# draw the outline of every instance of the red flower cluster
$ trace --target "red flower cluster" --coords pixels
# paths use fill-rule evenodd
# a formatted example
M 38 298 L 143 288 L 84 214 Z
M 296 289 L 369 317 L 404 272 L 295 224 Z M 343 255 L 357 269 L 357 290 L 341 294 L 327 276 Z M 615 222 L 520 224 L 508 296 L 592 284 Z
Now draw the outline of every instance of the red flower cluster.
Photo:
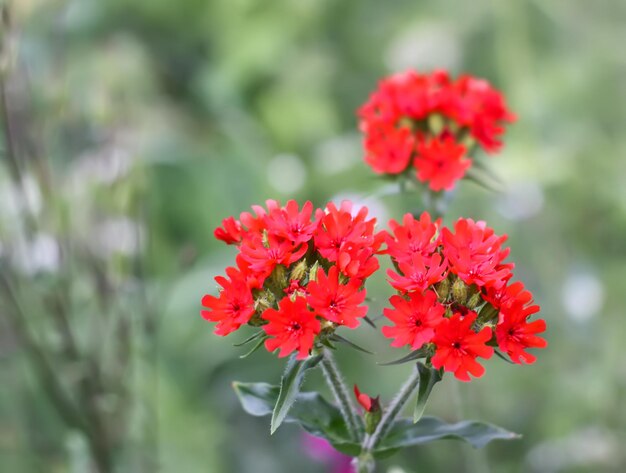
M 391 257 L 396 270 L 388 270 L 391 285 L 401 293 L 390 298 L 392 308 L 384 309 L 384 315 L 395 325 L 383 327 L 383 335 L 394 340 L 391 345 L 395 347 L 409 345 L 412 350 L 426 349 L 433 366 L 451 372 L 460 380 L 470 381 L 469 373 L 479 378 L 485 369 L 476 361 L 476 357 L 489 358 L 494 354 L 494 345 L 506 352 L 514 363 L 532 363 L 536 358 L 525 351 L 529 348 L 544 348 L 547 342 L 536 334 L 546 331 L 544 320 L 528 321 L 540 308 L 532 303 L 532 294 L 519 282 L 511 283 L 513 264 L 503 262 L 510 250 L 502 247 L 507 237 L 497 235 L 483 222 L 475 222 L 470 219 L 458 219 L 452 231 L 445 227 L 439 232 L 440 221 L 433 222 L 425 211 L 418 220 L 406 213 L 402 225 L 392 220 L 390 226 L 392 233 L 386 233 L 387 252 Z
M 411 164 L 415 167 L 417 180 L 427 183 L 433 191 L 450 190 L 472 164 L 467 155 L 469 141 L 477 142 L 487 152 L 497 152 L 502 145 L 500 138 L 504 131 L 505 123 L 514 121 L 514 117 L 508 110 L 502 95 L 485 80 L 464 74 L 453 81 L 445 71 L 436 71 L 430 74 L 419 74 L 412 70 L 383 79 L 379 84 L 378 88 L 358 111 L 360 129 L 364 134 L 365 160 L 377 174 L 399 174 L 405 172 Z
M 265 333 L 265 346 L 269 352 L 279 349 L 279 358 L 296 351 L 299 359 L 306 358 L 318 337 L 332 334 L 338 326 L 357 327 L 360 319 L 366 315 L 364 280 L 380 267 L 376 256 L 384 240 L 384 233 L 375 231 L 375 218 L 367 219 L 368 208 L 362 208 L 354 214 L 351 202 L 344 201 L 339 208 L 330 202 L 325 209 L 314 210 L 311 202 L 306 202 L 300 209 L 293 199 L 283 207 L 277 202 L 269 200 L 266 208 L 253 206 L 254 214 L 243 212 L 238 221 L 229 216 L 214 233 L 216 238 L 239 248 L 235 266 L 226 269 L 226 277 L 219 276 L 215 279 L 222 289 L 218 296 L 205 295 L 202 300 L 204 319 L 217 323 L 215 334 L 227 335 L 245 324 L 260 326 Z

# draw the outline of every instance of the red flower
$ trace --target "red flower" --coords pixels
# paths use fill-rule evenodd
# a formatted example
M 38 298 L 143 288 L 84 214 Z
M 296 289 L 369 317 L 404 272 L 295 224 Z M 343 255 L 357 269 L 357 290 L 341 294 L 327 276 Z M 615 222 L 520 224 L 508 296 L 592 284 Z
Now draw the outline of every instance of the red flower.
M 275 267 L 280 264 L 288 266 L 303 257 L 307 250 L 307 245 L 301 245 L 296 248 L 292 242 L 270 235 L 265 243 L 260 237 L 245 239 L 241 247 L 241 254 L 243 259 L 249 263 L 249 268 L 257 273 L 266 277 L 270 275 Z
M 435 333 L 435 329 L 444 319 L 443 315 L 445 311 L 444 307 L 437 301 L 437 296 L 431 291 L 423 292 L 411 292 L 408 300 L 400 296 L 392 296 L 389 301 L 395 309 L 385 308 L 384 313 L 385 317 L 394 322 L 396 326 L 385 326 L 381 329 L 385 337 L 394 339 L 390 345 L 394 347 L 401 347 L 408 344 L 412 350 L 418 350 L 423 344 L 431 341 Z
M 214 234 L 215 238 L 223 241 L 228 244 L 240 243 L 242 239 L 242 228 L 240 222 L 236 220 L 231 216 L 227 218 L 222 221 L 222 227 L 215 228 Z
M 468 132 L 487 152 L 497 151 L 501 147 L 500 137 L 504 132 L 504 125 L 514 120 L 501 94 L 486 81 L 465 75 L 453 81 L 445 71 L 436 71 L 430 74 L 420 74 L 413 70 L 383 79 L 364 105 L 358 110 L 359 128 L 364 134 L 365 161 L 378 173 L 395 174 L 401 173 L 409 166 L 412 159 L 421 181 L 426 181 L 433 190 L 450 189 L 472 163 L 464 158 L 466 151 L 461 142 Z M 430 124 L 428 118 L 435 115 L 440 118 L 441 127 L 435 128 Z M 423 143 L 416 148 L 415 144 L 418 140 Z
M 410 213 L 405 214 L 401 225 L 394 220 L 389 220 L 389 226 L 393 233 L 393 236 L 387 233 L 386 238 L 387 249 L 385 252 L 400 263 L 405 262 L 410 262 L 414 254 L 419 254 L 425 257 L 430 256 L 436 249 L 439 243 L 437 235 L 438 228 L 441 223 L 441 218 L 433 223 L 430 216 L 427 212 L 423 212 L 419 219 L 415 219 Z
M 271 352 L 280 348 L 278 357 L 284 357 L 295 351 L 299 352 L 296 359 L 305 359 L 308 355 L 313 346 L 316 335 L 320 332 L 320 322 L 307 307 L 306 300 L 301 297 L 296 297 L 294 301 L 286 297 L 279 302 L 279 310 L 269 308 L 262 314 L 262 318 L 270 322 L 262 327 L 269 337 L 265 342 L 266 349 Z
M 398 174 L 403 172 L 410 165 L 416 141 L 411 130 L 407 128 L 396 128 L 388 125 L 374 130 L 366 137 L 365 146 L 367 152 L 365 160 L 377 174 Z
M 319 226 L 314 236 L 315 247 L 321 256 L 332 262 L 338 263 L 340 270 L 349 277 L 365 278 L 373 273 L 379 267 L 375 255 L 381 246 L 384 236 L 382 232 L 374 233 L 376 221 L 374 218 L 367 220 L 367 207 L 362 207 L 356 215 L 352 215 L 352 204 L 345 200 L 338 209 L 332 202 L 327 205 L 326 212 L 318 209 L 317 216 Z
M 522 282 L 518 281 L 509 285 L 498 287 L 500 288 L 490 287 L 486 288 L 486 290 L 483 294 L 483 299 L 488 302 L 497 309 L 505 305 L 512 303 L 516 301 L 524 305 L 531 302 L 533 298 L 531 292 L 525 289 Z
M 494 349 L 486 344 L 491 338 L 492 330 L 487 326 L 477 333 L 472 330 L 472 325 L 475 321 L 477 316 L 475 312 L 469 311 L 464 317 L 456 312 L 450 319 L 445 319 L 436 327 L 433 341 L 436 346 L 436 352 L 432 359 L 432 366 L 438 369 L 443 367 L 445 371 L 454 372 L 455 377 L 463 381 L 470 381 L 469 373 L 478 378 L 484 374 L 484 367 L 476 361 L 476 357 L 489 358 L 494 354 Z
M 354 388 L 354 393 L 356 398 L 358 402 L 363 408 L 367 412 L 372 412 L 380 409 L 379 396 L 373 398 L 365 393 L 361 393 L 357 385 L 355 383 Z
M 336 266 L 332 266 L 329 270 L 327 276 L 322 269 L 317 274 L 317 281 L 310 281 L 307 287 L 309 294 L 307 301 L 310 306 L 319 315 L 332 322 L 352 328 L 356 328 L 359 324 L 358 318 L 364 317 L 367 312 L 367 306 L 360 306 L 365 299 L 366 293 L 365 289 L 361 289 L 361 280 L 352 278 L 346 285 L 339 283 L 339 272 Z
M 471 159 L 465 159 L 466 150 L 464 146 L 456 143 L 451 135 L 447 135 L 443 139 L 437 138 L 433 138 L 427 141 L 422 139 L 417 145 L 417 154 L 414 160 L 414 165 L 417 170 L 417 178 L 422 182 L 427 182 L 429 187 L 434 191 L 447 190 L 451 190 L 454 186 L 456 182 L 464 176 L 466 171 L 471 165 Z
M 252 294 L 246 283 L 244 276 L 234 268 L 230 267 L 225 270 L 229 279 L 219 276 L 215 278 L 216 282 L 223 288 L 218 297 L 210 295 L 204 295 L 202 299 L 202 305 L 209 310 L 202 310 L 201 314 L 204 319 L 217 323 L 215 330 L 216 335 L 224 336 L 236 330 L 243 324 L 247 323 L 255 312 Z
M 500 313 L 499 321 L 496 327 L 496 337 L 499 347 L 508 354 L 512 361 L 519 364 L 524 363 L 530 364 L 536 362 L 536 357 L 526 352 L 525 349 L 530 348 L 545 348 L 548 344 L 544 339 L 537 336 L 536 334 L 546 331 L 546 324 L 544 320 L 540 319 L 528 323 L 528 318 L 533 314 L 539 311 L 539 305 L 526 306 L 520 302 L 515 301 L 505 305 Z
M 266 223 L 268 232 L 279 237 L 284 238 L 290 241 L 295 245 L 308 242 L 311 238 L 317 226 L 317 222 L 311 222 L 311 218 L 313 211 L 313 204 L 308 200 L 303 206 L 300 212 L 298 208 L 298 204 L 295 200 L 291 200 L 282 208 L 276 208 L 271 210 L 266 218 Z
M 409 263 L 399 263 L 399 268 L 401 275 L 388 268 L 387 274 L 391 278 L 390 283 L 394 288 L 402 292 L 422 291 L 444 279 L 447 265 L 438 253 L 433 253 L 430 257 L 425 257 L 416 252 Z
M 507 239 L 507 235 L 499 236 L 495 235 L 493 229 L 487 227 L 483 221 L 475 222 L 471 219 L 460 219 L 456 222 L 453 233 L 445 227 L 442 231 L 443 254 L 448 259 L 451 271 L 458 276 L 468 285 L 475 284 L 480 287 L 485 286 L 502 287 L 511 276 L 512 264 L 501 264 L 511 250 L 507 248 L 501 250 L 501 244 Z

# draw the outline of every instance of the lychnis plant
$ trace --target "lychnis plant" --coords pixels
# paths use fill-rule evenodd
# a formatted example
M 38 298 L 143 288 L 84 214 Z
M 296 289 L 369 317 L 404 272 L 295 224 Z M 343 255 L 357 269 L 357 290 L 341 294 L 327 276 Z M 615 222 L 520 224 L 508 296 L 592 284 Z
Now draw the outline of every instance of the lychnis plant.
M 254 213 L 243 212 L 239 218 L 228 217 L 215 232 L 215 237 L 238 248 L 235 264 L 215 279 L 222 288 L 218 295 L 204 295 L 202 317 L 217 324 L 215 333 L 226 336 L 246 324 L 256 330 L 244 343 L 253 345 L 246 356 L 263 347 L 288 359 L 279 386 L 262 383 L 234 383 L 234 387 L 245 411 L 256 416 L 271 415 L 271 433 L 284 422 L 298 423 L 309 433 L 324 438 L 339 451 L 354 457 L 355 472 L 374 472 L 375 460 L 392 454 L 403 448 L 446 438 L 462 439 L 479 448 L 493 440 L 517 438 L 514 433 L 486 423 L 465 421 L 450 425 L 439 418 L 422 416 L 430 393 L 446 372 L 463 381 L 482 376 L 485 370 L 478 360 L 491 358 L 494 354 L 514 364 L 531 363 L 536 359 L 526 350 L 547 345 L 537 334 L 546 330 L 544 320 L 529 320 L 540 310 L 521 281 L 513 281 L 513 263 L 507 262 L 506 235 L 500 236 L 484 223 L 461 217 L 450 229 L 425 211 L 418 217 L 407 212 L 400 223 L 391 219 L 387 229 L 378 230 L 366 207 L 357 208 L 348 201 L 315 209 L 310 201 L 301 206 L 293 199 L 284 206 L 270 199 L 266 208 L 254 206 Z M 466 76 L 453 83 L 444 72 L 425 77 L 412 72 L 387 79 L 360 112 L 365 139 L 366 161 L 378 172 L 397 174 L 404 180 L 411 162 L 416 169 L 416 183 L 425 182 L 431 192 L 451 189 L 472 162 L 464 155 L 472 139 L 493 152 L 499 145 L 497 138 L 503 131 L 500 122 L 513 119 L 499 94 L 486 83 Z M 392 339 L 392 347 L 409 347 L 411 352 L 393 363 L 414 363 L 410 376 L 388 405 L 348 386 L 331 353 L 342 344 L 363 350 L 350 341 L 346 331 L 356 329 L 363 321 L 375 326 L 367 316 L 365 281 L 379 269 L 379 257 L 390 257 L 394 267 L 388 271 L 391 296 L 383 317 L 392 324 L 381 327 L 383 336 Z M 336 401 L 333 405 L 316 392 L 300 392 L 306 371 L 320 366 Z M 412 419 L 398 418 L 403 408 L 416 393 Z M 433 117 L 441 120 L 433 129 Z

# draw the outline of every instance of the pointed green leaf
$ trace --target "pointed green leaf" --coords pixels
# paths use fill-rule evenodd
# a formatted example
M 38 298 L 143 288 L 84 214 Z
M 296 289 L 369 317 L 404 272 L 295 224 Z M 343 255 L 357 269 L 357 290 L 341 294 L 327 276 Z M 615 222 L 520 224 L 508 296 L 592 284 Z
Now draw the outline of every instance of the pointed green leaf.
M 249 351 L 244 354 L 239 356 L 240 360 L 246 358 L 258 350 L 263 345 L 265 341 L 265 340 L 269 337 L 265 336 L 260 338 L 257 342 Z
M 485 171 L 485 168 L 482 169 L 478 166 L 474 165 L 468 169 L 464 177 L 464 178 L 472 181 L 479 185 L 487 190 L 498 193 L 503 191 L 503 186 L 499 179 L 489 173 Z
M 418 361 L 417 366 L 419 373 L 419 381 L 417 399 L 413 415 L 413 422 L 417 423 L 422 416 L 425 409 L 426 403 L 435 384 L 443 379 L 440 370 L 426 366 L 422 363 Z
M 515 364 L 508 358 L 498 350 L 494 350 L 494 352 L 496 355 L 497 356 L 508 363 L 513 364 Z
M 496 439 L 510 440 L 519 438 L 519 435 L 493 425 L 472 421 L 467 421 L 451 424 L 434 417 L 424 416 L 415 425 L 411 419 L 399 419 L 386 437 L 379 445 L 374 454 L 376 458 L 385 458 L 406 447 L 423 444 L 442 439 L 454 439 L 466 441 L 478 449 Z M 297 395 L 297 401 L 284 419 L 285 423 L 298 423 L 310 434 L 327 439 L 336 450 L 351 456 L 358 456 L 361 446 L 350 439 L 339 409 L 325 400 L 319 393 L 301 392 Z M 262 383 L 242 383 L 234 382 L 233 386 L 245 411 L 254 416 L 267 416 L 271 414 L 280 392 L 280 387 Z
M 305 373 L 308 369 L 315 367 L 322 359 L 322 355 L 313 356 L 301 361 L 297 360 L 294 353 L 289 359 L 286 365 L 285 371 L 281 379 L 280 392 L 273 410 L 270 431 L 272 435 L 281 424 L 295 401 L 299 392 L 304 379 Z
M 352 441 L 347 430 L 339 409 L 325 400 L 319 393 L 307 392 L 300 392 L 297 396 L 297 400 L 287 415 L 284 419 L 284 423 L 297 423 L 309 433 L 316 436 L 324 438 L 330 442 L 337 450 L 349 455 L 356 456 L 360 453 L 360 445 Z M 267 416 L 271 414 L 280 392 L 280 387 L 262 383 L 246 383 L 234 382 L 233 386 L 244 410 L 249 414 L 255 416 Z
M 233 346 L 238 347 L 244 346 L 245 345 L 264 335 L 265 333 L 264 331 L 260 330 L 241 342 L 233 344 Z
M 409 419 L 399 419 L 377 449 L 375 453 L 379 455 L 390 449 L 398 449 L 427 443 L 442 439 L 451 439 L 462 440 L 469 443 L 475 448 L 481 448 L 493 440 L 512 440 L 520 438 L 520 435 L 491 424 L 474 421 L 466 421 L 450 424 L 436 417 L 424 416 L 416 424 Z
M 369 354 L 373 355 L 374 353 L 364 348 L 363 348 L 347 339 L 339 335 L 335 334 L 333 334 L 330 339 L 333 341 L 344 343 L 359 351 Z
M 387 366 L 401 364 L 419 359 L 420 358 L 424 358 L 430 355 L 430 349 L 426 348 L 421 348 L 411 352 L 405 356 L 393 361 L 382 363 L 377 363 L 381 366 Z

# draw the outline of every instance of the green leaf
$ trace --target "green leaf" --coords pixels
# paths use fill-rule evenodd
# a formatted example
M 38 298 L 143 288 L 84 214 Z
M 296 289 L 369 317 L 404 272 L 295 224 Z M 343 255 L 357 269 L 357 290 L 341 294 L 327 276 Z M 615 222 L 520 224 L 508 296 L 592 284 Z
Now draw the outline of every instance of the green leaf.
M 380 455 L 389 450 L 394 450 L 427 443 L 442 439 L 453 439 L 465 441 L 475 448 L 481 448 L 493 440 L 512 440 L 520 438 L 520 435 L 491 424 L 474 421 L 466 421 L 450 424 L 436 417 L 424 416 L 416 424 L 409 419 L 399 419 L 389 433 L 376 450 L 375 454 Z
M 246 358 L 258 350 L 263 345 L 265 341 L 268 337 L 266 336 L 262 336 L 257 342 L 250 350 L 242 355 L 239 356 L 240 360 Z
M 453 424 L 449 424 L 438 418 L 426 416 L 414 424 L 411 419 L 399 419 L 386 437 L 379 445 L 373 455 L 377 458 L 385 458 L 403 448 L 423 444 L 442 439 L 454 439 L 466 441 L 478 449 L 496 439 L 510 440 L 519 438 L 519 435 L 493 425 L 474 421 L 466 421 Z M 350 439 L 339 409 L 324 399 L 319 393 L 309 392 L 300 392 L 295 403 L 284 420 L 285 423 L 296 423 L 313 435 L 324 438 L 337 450 L 351 456 L 357 456 L 360 452 L 361 446 Z M 280 387 L 262 383 L 244 383 L 234 382 L 233 386 L 245 411 L 254 416 L 267 416 L 271 414 L 280 392 Z
M 443 378 L 440 370 L 426 366 L 422 363 L 418 361 L 417 366 L 419 373 L 419 381 L 417 399 L 413 415 L 413 422 L 415 423 L 419 421 L 422 416 L 425 409 L 426 403 L 435 384 Z
M 430 349 L 424 348 L 419 349 L 411 352 L 405 356 L 395 360 L 389 362 L 381 363 L 377 363 L 381 366 L 387 366 L 401 364 L 419 359 L 420 358 L 424 358 L 430 355 L 431 353 Z
M 273 434 L 281 424 L 297 398 L 299 392 L 304 379 L 305 372 L 309 369 L 314 367 L 322 360 L 322 355 L 313 356 L 301 361 L 297 360 L 294 354 L 289 359 L 286 365 L 285 371 L 281 379 L 280 390 L 272 415 L 270 432 Z
M 508 358 L 498 350 L 494 350 L 494 352 L 496 355 L 497 356 L 508 363 L 513 364 L 515 364 Z
M 233 344 L 233 346 L 238 347 L 244 346 L 245 345 L 264 335 L 265 333 L 264 331 L 260 330 L 241 342 Z
M 324 438 L 330 442 L 337 450 L 349 455 L 356 456 L 360 451 L 360 445 L 354 442 L 350 438 L 339 409 L 324 399 L 319 393 L 309 392 L 300 392 L 297 396 L 297 400 L 284 419 L 284 423 L 297 423 L 308 432 L 313 435 Z M 270 415 L 279 395 L 280 387 L 262 383 L 244 383 L 236 382 L 232 383 L 244 410 L 249 414 L 257 417 Z
M 474 182 L 487 190 L 498 193 L 503 191 L 504 186 L 498 177 L 494 174 L 488 171 L 486 167 L 478 165 L 475 162 L 467 171 L 464 178 Z
M 359 351 L 372 355 L 374 354 L 374 353 L 364 348 L 363 348 L 347 339 L 339 335 L 335 334 L 333 334 L 330 338 L 332 341 L 344 343 Z

